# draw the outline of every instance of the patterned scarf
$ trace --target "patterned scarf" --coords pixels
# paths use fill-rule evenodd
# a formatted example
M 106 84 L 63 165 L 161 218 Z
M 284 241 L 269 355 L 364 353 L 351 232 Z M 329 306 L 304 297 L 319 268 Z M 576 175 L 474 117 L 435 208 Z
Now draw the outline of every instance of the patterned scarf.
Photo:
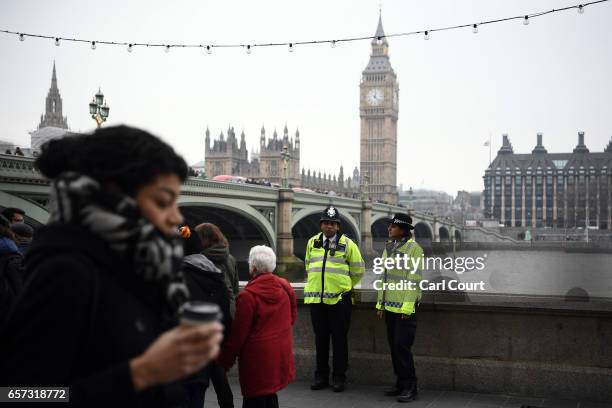
M 66 172 L 57 177 L 51 185 L 50 222 L 69 223 L 80 224 L 107 242 L 112 250 L 130 262 L 136 275 L 146 282 L 155 284 L 165 301 L 164 310 L 169 316 L 173 315 L 181 304 L 188 300 L 189 294 L 180 267 L 183 256 L 183 250 L 178 237 L 168 237 L 143 218 L 133 198 L 126 195 L 101 190 L 100 183 L 88 176 L 72 172 Z

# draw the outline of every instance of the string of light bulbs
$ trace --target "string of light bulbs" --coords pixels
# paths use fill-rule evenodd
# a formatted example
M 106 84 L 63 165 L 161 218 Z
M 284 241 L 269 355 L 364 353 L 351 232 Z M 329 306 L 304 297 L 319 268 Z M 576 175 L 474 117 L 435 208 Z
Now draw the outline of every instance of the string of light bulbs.
M 99 45 L 126 46 L 128 52 L 132 52 L 136 47 L 161 48 L 167 53 L 173 48 L 196 48 L 205 50 L 207 54 L 211 54 L 214 48 L 244 48 L 247 54 L 251 53 L 254 48 L 261 47 L 287 47 L 289 52 L 293 52 L 296 46 L 309 45 L 330 44 L 333 49 L 338 43 L 368 40 L 376 40 L 380 44 L 385 38 L 403 37 L 422 34 L 425 40 L 429 40 L 433 32 L 447 31 L 467 28 L 471 28 L 473 33 L 477 35 L 480 26 L 516 20 L 522 20 L 524 25 L 528 25 L 532 19 L 546 15 L 574 9 L 580 14 L 584 14 L 585 7 L 606 2 L 610 0 L 597 0 L 591 2 L 573 5 L 557 9 L 553 9 L 529 14 L 523 14 L 516 16 L 465 24 L 392 34 L 381 36 L 368 36 L 332 39 L 306 41 L 239 44 L 187 44 L 177 43 L 173 44 L 153 43 L 123 42 L 90 40 L 86 39 L 27 33 L 1 29 L 1 33 L 16 35 L 20 41 L 25 41 L 26 37 L 54 40 L 55 46 L 60 46 L 62 41 L 82 43 L 88 43 L 93 51 Z

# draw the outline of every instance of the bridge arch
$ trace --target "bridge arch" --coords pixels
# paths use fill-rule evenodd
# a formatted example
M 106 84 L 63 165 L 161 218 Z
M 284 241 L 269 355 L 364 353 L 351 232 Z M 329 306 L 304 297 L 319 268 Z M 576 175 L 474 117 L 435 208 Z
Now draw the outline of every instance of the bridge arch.
M 4 208 L 11 207 L 19 208 L 25 211 L 26 215 L 26 221 L 34 221 L 28 223 L 41 225 L 48 223 L 50 212 L 45 208 L 32 201 L 20 197 L 0 190 L 0 206 Z
M 432 226 L 427 222 L 423 221 L 419 221 L 413 226 L 415 227 L 414 231 L 415 237 L 415 239 L 427 239 L 431 241 L 432 241 L 434 236 Z
M 372 224 L 370 229 L 372 236 L 372 240 L 373 250 L 378 253 L 381 253 L 385 246 L 385 244 L 388 239 L 388 222 L 391 217 L 390 215 L 382 214 L 378 214 L 372 218 Z
M 462 240 L 461 232 L 457 229 L 455 229 L 454 234 L 454 238 L 455 242 L 461 242 Z
M 292 233 L 294 245 L 294 253 L 299 259 L 304 259 L 306 245 L 308 240 L 320 230 L 320 224 L 319 220 L 322 209 L 318 208 L 305 208 L 301 209 L 294 214 L 292 218 Z M 350 214 L 345 211 L 340 211 L 341 225 L 341 231 L 359 245 L 360 239 L 359 228 L 356 220 Z
M 450 242 L 450 234 L 448 228 L 444 226 L 440 226 L 438 232 L 438 234 L 440 242 Z

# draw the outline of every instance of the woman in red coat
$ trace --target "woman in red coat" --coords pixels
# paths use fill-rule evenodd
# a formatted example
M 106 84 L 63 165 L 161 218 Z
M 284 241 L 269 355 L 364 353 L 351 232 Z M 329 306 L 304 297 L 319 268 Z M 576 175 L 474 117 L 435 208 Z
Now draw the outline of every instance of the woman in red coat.
M 279 406 L 276 392 L 288 385 L 296 377 L 292 347 L 292 327 L 297 317 L 296 299 L 290 284 L 284 279 L 278 277 L 272 273 L 276 266 L 276 256 L 271 248 L 264 246 L 256 246 L 251 249 L 249 256 L 249 271 L 252 279 L 238 297 L 236 303 L 236 311 L 230 337 L 225 344 L 218 361 L 227 371 L 234 363 L 237 356 L 239 360 L 239 379 L 243 398 L 243 408 L 275 408 Z

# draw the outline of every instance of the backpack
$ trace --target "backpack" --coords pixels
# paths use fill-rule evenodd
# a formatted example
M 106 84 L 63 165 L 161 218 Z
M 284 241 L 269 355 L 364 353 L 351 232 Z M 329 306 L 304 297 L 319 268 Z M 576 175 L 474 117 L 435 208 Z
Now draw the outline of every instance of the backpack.
M 217 304 L 221 309 L 223 316 L 221 321 L 225 328 L 225 333 L 224 338 L 228 338 L 232 319 L 231 319 L 229 303 L 229 295 L 225 280 L 224 274 L 212 271 L 205 271 L 186 265 L 183 270 L 186 283 L 190 293 L 190 300 L 207 302 Z

